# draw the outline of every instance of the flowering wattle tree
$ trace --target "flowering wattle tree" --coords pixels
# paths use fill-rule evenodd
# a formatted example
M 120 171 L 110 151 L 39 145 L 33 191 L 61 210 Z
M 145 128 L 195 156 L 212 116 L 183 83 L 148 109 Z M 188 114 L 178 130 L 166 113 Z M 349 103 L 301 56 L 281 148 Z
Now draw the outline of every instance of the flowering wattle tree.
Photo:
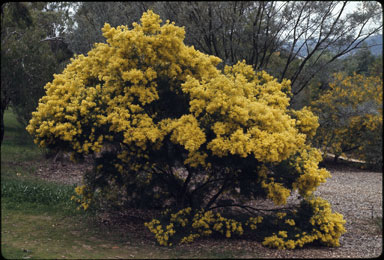
M 383 132 L 383 83 L 382 76 L 366 76 L 358 74 L 354 74 L 351 76 L 346 76 L 339 73 L 334 75 L 334 80 L 330 85 L 330 89 L 321 95 L 318 100 L 312 102 L 312 110 L 319 115 L 319 120 L 321 127 L 317 133 L 315 138 L 317 146 L 322 148 L 324 152 L 332 152 L 337 158 L 344 153 L 348 153 L 356 158 L 366 161 L 366 163 L 379 169 L 383 166 L 382 140 Z
M 42 99 L 27 128 L 38 144 L 54 149 L 61 149 L 72 153 L 74 160 L 86 155 L 94 154 L 94 170 L 85 175 L 85 185 L 77 188 L 78 200 L 85 209 L 100 198 L 121 207 L 166 208 L 163 216 L 145 224 L 161 245 L 189 242 L 203 235 L 221 234 L 227 237 L 246 234 L 260 235 L 264 245 L 280 248 L 293 248 L 315 241 L 337 247 L 345 222 L 340 214 L 331 212 L 329 203 L 313 196 L 313 191 L 331 175 L 326 170 L 317 168 L 322 155 L 309 145 L 308 140 L 314 136 L 318 125 L 316 117 L 306 108 L 296 111 L 289 108 L 290 81 L 279 82 L 263 71 L 257 73 L 242 61 L 221 71 L 216 66 L 222 61 L 216 57 L 207 55 L 183 44 L 185 30 L 168 21 L 162 25 L 158 15 L 149 10 L 141 17 L 141 24 L 134 23 L 130 31 L 125 25 L 113 29 L 106 23 L 102 31 L 108 42 L 96 44 L 87 56 L 79 55 L 52 82 L 46 85 L 46 95 Z M 279 211 L 275 214 L 248 203 L 261 197 L 283 206 L 294 190 L 300 194 L 302 201 L 299 205 Z M 236 215 L 228 213 L 238 209 Z

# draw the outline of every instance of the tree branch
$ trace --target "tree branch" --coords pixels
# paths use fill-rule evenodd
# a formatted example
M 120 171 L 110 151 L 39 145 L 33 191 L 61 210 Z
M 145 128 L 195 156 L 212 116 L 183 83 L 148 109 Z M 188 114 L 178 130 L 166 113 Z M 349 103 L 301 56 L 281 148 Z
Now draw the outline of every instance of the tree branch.
M 226 177 L 225 179 L 222 186 L 216 194 L 210 199 L 205 208 L 206 209 L 211 207 L 211 206 L 222 193 L 225 189 L 227 185 L 228 181 L 228 180 Z
M 52 37 L 48 37 L 47 35 L 47 37 L 41 40 L 40 41 L 40 42 L 49 41 L 64 41 L 64 37 L 58 36 Z
M 290 210 L 295 207 L 289 208 L 285 208 L 269 209 L 257 208 L 250 206 L 238 204 L 233 204 L 229 205 L 219 205 L 206 209 L 208 212 L 208 210 L 212 210 L 217 208 L 230 207 L 238 207 L 244 209 L 253 214 L 255 212 L 265 211 L 265 212 L 278 211 L 286 211 Z M 255 211 L 253 212 L 251 211 Z

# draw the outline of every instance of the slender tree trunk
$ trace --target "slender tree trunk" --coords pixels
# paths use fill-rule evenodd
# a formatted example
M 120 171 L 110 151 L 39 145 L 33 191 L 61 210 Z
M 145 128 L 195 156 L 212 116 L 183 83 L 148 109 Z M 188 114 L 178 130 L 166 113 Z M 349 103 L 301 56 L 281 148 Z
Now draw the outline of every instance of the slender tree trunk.
M 2 143 L 5 131 L 4 119 L 4 115 L 5 111 L 8 106 L 10 102 L 10 98 L 6 96 L 8 95 L 7 94 L 2 92 L 1 109 L 1 116 L 0 120 L 1 128 L 1 145 Z M 3 87 L 3 83 L 2 81 L 2 85 Z
M 338 161 L 339 155 L 335 155 L 334 158 L 334 163 L 338 163 Z
M 3 140 L 4 134 L 4 111 L 5 110 L 1 109 L 1 145 Z

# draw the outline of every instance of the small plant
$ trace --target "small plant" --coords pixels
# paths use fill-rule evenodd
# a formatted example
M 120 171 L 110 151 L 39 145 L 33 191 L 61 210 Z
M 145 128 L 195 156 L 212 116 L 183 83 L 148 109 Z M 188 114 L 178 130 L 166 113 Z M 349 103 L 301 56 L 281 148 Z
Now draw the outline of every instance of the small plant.
M 64 186 L 48 183 L 42 183 L 25 180 L 8 180 L 1 183 L 1 191 L 2 197 L 15 202 L 26 202 L 37 203 L 47 205 L 57 205 L 59 204 L 66 207 L 72 207 L 75 205 L 70 200 L 72 194 L 73 196 L 73 186 Z
M 378 217 L 374 217 L 372 220 L 373 223 L 377 229 L 378 233 L 382 234 L 383 230 L 383 220 L 382 216 L 376 216 Z

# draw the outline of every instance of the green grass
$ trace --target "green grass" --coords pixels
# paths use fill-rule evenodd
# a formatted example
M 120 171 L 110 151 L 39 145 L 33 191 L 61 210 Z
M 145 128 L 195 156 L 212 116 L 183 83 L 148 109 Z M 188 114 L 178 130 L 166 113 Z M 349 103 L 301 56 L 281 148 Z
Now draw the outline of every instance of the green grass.
M 2 210 L 2 254 L 7 258 L 17 258 L 24 254 L 32 258 L 106 258 L 111 256 L 116 257 L 126 258 L 128 252 L 142 259 L 147 252 L 147 248 L 131 247 L 125 243 L 130 240 L 127 234 L 123 240 L 124 234 L 115 231 L 104 230 L 100 227 L 90 225 L 89 220 L 82 218 L 75 219 L 74 217 L 58 215 L 48 212 L 44 213 L 42 212 L 38 215 L 31 211 L 24 211 L 17 209 L 11 210 Z
M 152 236 L 145 236 L 146 229 L 143 225 L 133 228 L 123 228 L 116 225 L 105 226 L 96 221 L 96 213 L 92 211 L 83 212 L 76 209 L 77 205 L 69 199 L 73 194 L 74 186 L 54 183 L 40 179 L 33 174 L 37 168 L 38 164 L 46 160 L 43 151 L 36 146 L 29 135 L 16 119 L 12 111 L 5 111 L 5 134 L 1 149 L 1 250 L 2 256 L 8 259 L 48 259 L 72 259 L 143 258 L 157 259 L 182 258 L 238 258 L 245 254 L 250 258 L 256 254 L 242 248 L 238 249 L 227 248 L 220 243 L 216 243 L 212 246 L 204 242 L 170 248 L 161 247 L 157 245 Z
M 5 134 L 3 142 L 1 146 L 1 194 L 3 202 L 8 208 L 25 202 L 48 206 L 53 210 L 58 208 L 71 210 L 76 207 L 70 199 L 73 194 L 74 187 L 67 185 L 61 185 L 44 181 L 34 176 L 33 173 L 36 169 L 37 162 L 45 160 L 43 151 L 34 144 L 31 137 L 16 119 L 16 116 L 10 111 L 6 111 L 4 116 L 5 126 Z
M 33 142 L 32 138 L 27 132 L 20 124 L 17 120 L 12 110 L 7 110 L 4 115 L 5 129 L 5 133 L 3 141 L 1 147 L 1 161 L 8 162 L 31 161 L 37 160 L 43 157 L 43 151 L 36 146 Z
M 24 202 L 40 204 L 49 206 L 53 208 L 61 207 L 61 209 L 65 208 L 70 209 L 74 208 L 74 203 L 70 199 L 72 195 L 74 195 L 74 186 L 66 186 L 60 185 L 53 183 L 48 183 L 28 180 L 14 180 L 10 179 L 1 183 L 1 192 L 2 198 L 6 199 L 7 203 L 12 204 L 22 203 Z
M 103 226 L 92 221 L 92 216 L 83 216 L 79 214 L 76 216 L 68 216 L 57 213 L 52 213 L 48 207 L 33 208 L 31 203 L 21 203 L 19 206 L 12 209 L 2 205 L 2 255 L 8 259 L 36 258 L 45 259 L 78 259 L 137 258 L 142 259 L 147 258 L 152 259 L 167 258 L 215 258 L 219 259 L 228 258 L 237 258 L 246 253 L 246 250 L 232 250 L 217 246 L 213 248 L 205 247 L 201 248 L 194 245 L 187 247 L 181 247 L 167 248 L 158 246 L 154 241 L 142 236 L 140 232 L 127 232 L 123 229 L 117 227 Z

